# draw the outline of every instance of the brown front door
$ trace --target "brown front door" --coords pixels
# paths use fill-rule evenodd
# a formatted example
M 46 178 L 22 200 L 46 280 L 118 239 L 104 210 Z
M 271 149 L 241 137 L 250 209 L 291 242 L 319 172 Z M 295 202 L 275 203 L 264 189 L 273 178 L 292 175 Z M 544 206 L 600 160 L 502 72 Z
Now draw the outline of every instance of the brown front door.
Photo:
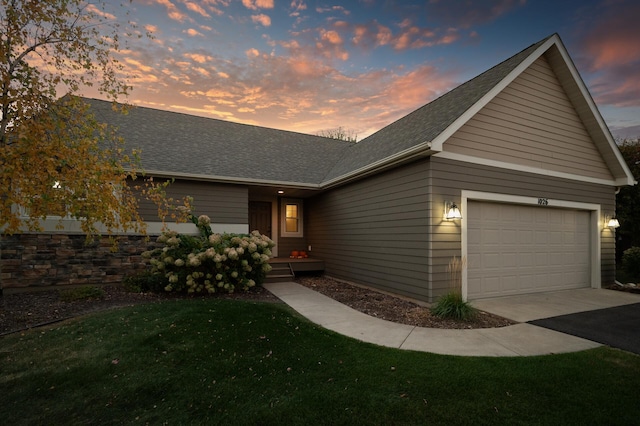
M 249 223 L 250 231 L 257 230 L 261 233 L 266 235 L 271 238 L 271 202 L 249 202 Z

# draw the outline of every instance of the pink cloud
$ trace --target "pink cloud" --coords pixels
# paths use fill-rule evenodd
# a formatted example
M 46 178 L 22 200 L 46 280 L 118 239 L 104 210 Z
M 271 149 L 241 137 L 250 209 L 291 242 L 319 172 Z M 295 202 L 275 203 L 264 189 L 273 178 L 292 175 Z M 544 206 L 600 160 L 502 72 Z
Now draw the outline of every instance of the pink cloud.
M 184 3 L 188 10 L 195 12 L 199 14 L 204 17 L 208 18 L 212 17 L 204 10 L 204 8 L 198 4 L 193 2 L 186 2 Z
M 353 26 L 353 36 L 351 40 L 355 46 L 365 49 L 370 49 L 382 46 L 390 46 L 399 51 L 428 47 L 445 44 L 451 44 L 459 39 L 459 34 L 455 29 L 450 28 L 439 33 L 429 28 L 423 28 L 413 25 L 407 18 L 398 25 L 400 30 L 394 34 L 392 29 L 375 21 L 370 22 L 366 24 L 358 24 Z
M 171 19 L 180 22 L 190 21 L 189 17 L 178 9 L 170 0 L 152 0 L 150 1 L 166 7 L 168 13 L 167 16 Z
M 213 57 L 199 53 L 193 53 L 187 52 L 182 55 L 192 60 L 197 63 L 202 64 L 210 61 L 213 60 Z
M 625 7 L 610 7 L 598 12 L 598 18 L 585 33 L 582 46 L 587 56 L 591 58 L 590 65 L 591 69 L 595 71 L 608 67 L 628 64 L 640 60 L 640 27 L 637 22 L 640 15 L 640 3 L 632 4 L 623 2 L 618 4 Z
M 396 75 L 389 86 L 383 92 L 383 96 L 388 99 L 397 109 L 402 110 L 413 109 L 424 104 L 434 99 L 451 88 L 456 85 L 456 82 L 445 74 L 440 74 L 437 69 L 431 66 L 423 65 L 404 74 Z
M 610 105 L 618 107 L 636 107 L 640 106 L 640 80 L 637 78 L 639 63 L 629 65 L 613 67 L 604 71 L 602 75 L 592 80 L 590 86 L 591 90 L 594 95 L 596 102 L 603 105 Z
M 112 14 L 100 9 L 93 4 L 88 4 L 86 10 L 87 12 L 92 13 L 98 16 L 100 16 L 108 20 L 117 20 L 116 16 Z
M 261 24 L 265 27 L 269 27 L 271 24 L 271 18 L 268 16 L 264 14 L 260 14 L 258 15 L 253 15 L 251 16 L 252 22 Z
M 620 106 L 640 106 L 640 82 L 638 78 L 638 69 L 640 69 L 640 27 L 637 22 L 637 18 L 640 14 L 640 4 L 634 1 L 626 1 L 608 2 L 598 9 L 591 10 L 588 15 L 593 17 L 593 22 L 585 22 L 585 27 L 580 44 L 580 50 L 577 56 L 578 63 L 597 75 L 590 80 L 591 90 L 597 102 L 602 104 Z
M 189 29 L 183 30 L 183 32 L 192 37 L 204 37 L 204 34 L 201 33 L 195 29 L 191 28 L 187 28 Z
M 345 61 L 349 58 L 349 54 L 344 47 L 344 40 L 337 31 L 332 30 L 320 29 L 319 32 L 320 37 L 316 40 L 315 47 L 318 54 L 328 59 L 335 58 Z
M 306 10 L 307 9 L 307 5 L 305 4 L 303 0 L 292 0 L 290 6 L 292 10 L 289 15 L 290 16 L 294 17 L 298 17 L 302 11 Z
M 249 57 L 256 57 L 260 55 L 260 53 L 257 49 L 253 48 L 249 49 L 244 53 Z
M 274 7 L 274 0 L 242 0 L 242 4 L 247 8 L 252 10 L 265 9 L 273 9 Z
M 200 3 L 204 4 L 208 11 L 212 13 L 219 16 L 225 13 L 219 7 L 228 7 L 230 3 L 230 0 L 200 0 Z
M 326 7 L 317 7 L 316 10 L 317 14 L 318 13 L 341 12 L 342 14 L 349 15 L 350 11 L 346 9 L 342 6 L 334 5 L 336 6 Z
M 323 41 L 326 41 L 334 45 L 339 45 L 343 44 L 343 41 L 339 34 L 335 31 L 331 30 L 327 31 L 322 31 L 321 33 L 321 37 Z

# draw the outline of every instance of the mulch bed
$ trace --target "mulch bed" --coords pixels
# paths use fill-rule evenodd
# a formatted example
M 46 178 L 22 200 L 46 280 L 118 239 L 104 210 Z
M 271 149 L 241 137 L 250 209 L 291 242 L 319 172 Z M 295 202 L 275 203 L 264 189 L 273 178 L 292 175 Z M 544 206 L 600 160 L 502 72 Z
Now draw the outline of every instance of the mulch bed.
M 370 289 L 323 277 L 298 277 L 296 282 L 336 300 L 352 308 L 371 316 L 398 323 L 422 327 L 435 328 L 458 329 L 491 328 L 502 327 L 515 324 L 516 322 L 495 315 L 480 311 L 473 321 L 458 321 L 440 318 L 433 315 L 428 307 L 419 304 L 405 299 L 396 297 Z

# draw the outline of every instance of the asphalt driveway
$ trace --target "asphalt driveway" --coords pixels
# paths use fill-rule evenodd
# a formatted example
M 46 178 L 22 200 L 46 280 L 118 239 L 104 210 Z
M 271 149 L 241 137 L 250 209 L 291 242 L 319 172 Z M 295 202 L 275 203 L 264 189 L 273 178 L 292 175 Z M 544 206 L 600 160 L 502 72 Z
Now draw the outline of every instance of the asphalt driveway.
M 528 323 L 572 335 L 638 354 L 640 354 L 640 303 L 627 305 L 572 314 L 531 321 Z

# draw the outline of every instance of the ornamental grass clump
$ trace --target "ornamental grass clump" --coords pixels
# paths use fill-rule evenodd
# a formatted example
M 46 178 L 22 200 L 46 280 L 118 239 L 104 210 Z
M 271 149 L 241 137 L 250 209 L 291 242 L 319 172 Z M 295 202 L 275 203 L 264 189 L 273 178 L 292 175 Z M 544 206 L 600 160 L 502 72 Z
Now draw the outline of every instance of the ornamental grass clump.
M 461 258 L 453 257 L 448 266 L 447 271 L 449 275 L 449 284 L 450 290 L 444 295 L 439 298 L 435 305 L 431 308 L 431 312 L 437 317 L 464 321 L 471 321 L 477 316 L 477 310 L 468 302 L 463 300 L 461 288 L 462 288 L 462 272 L 466 265 L 466 258 Z
M 174 231 L 165 231 L 156 241 L 163 246 L 142 254 L 151 263 L 151 272 L 167 280 L 168 284 L 164 287 L 164 291 L 170 291 L 194 293 L 223 291 L 230 293 L 237 289 L 247 290 L 252 287 L 262 284 L 266 275 L 271 269 L 268 261 L 272 254 L 271 250 L 275 244 L 270 238 L 255 231 L 250 234 L 221 234 L 213 233 L 210 226 L 210 219 L 204 215 L 196 218 L 191 214 L 190 219 L 199 229 L 201 235 L 195 236 L 179 234 Z

